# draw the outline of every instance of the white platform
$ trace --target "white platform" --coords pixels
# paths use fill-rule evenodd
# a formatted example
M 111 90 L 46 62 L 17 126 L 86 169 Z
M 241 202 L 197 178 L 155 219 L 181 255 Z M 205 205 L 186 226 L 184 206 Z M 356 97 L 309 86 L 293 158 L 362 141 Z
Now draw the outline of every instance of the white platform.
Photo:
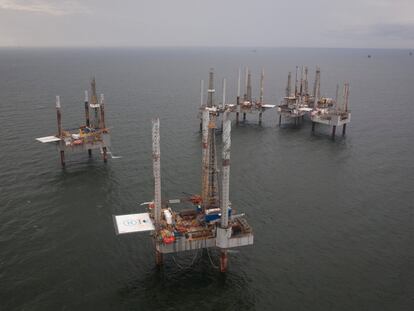
M 135 214 L 121 215 L 113 216 L 115 228 L 117 234 L 124 234 L 138 232 L 152 231 L 156 229 L 155 228 L 149 215 L 149 213 L 138 213 L 140 214 Z
M 36 138 L 36 140 L 42 143 L 47 143 L 54 142 L 62 140 L 61 139 L 55 136 L 45 136 L 47 137 Z

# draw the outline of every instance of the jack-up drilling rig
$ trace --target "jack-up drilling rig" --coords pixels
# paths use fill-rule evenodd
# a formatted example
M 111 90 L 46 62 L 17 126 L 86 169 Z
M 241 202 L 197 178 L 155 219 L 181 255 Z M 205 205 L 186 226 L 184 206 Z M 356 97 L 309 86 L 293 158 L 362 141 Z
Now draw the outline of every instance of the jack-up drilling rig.
M 217 115 L 217 117 L 225 111 L 236 114 L 236 124 L 240 124 L 240 113 L 242 113 L 243 121 L 246 121 L 246 114 L 258 114 L 259 118 L 259 124 L 262 124 L 262 115 L 266 110 L 275 108 L 276 105 L 264 103 L 264 69 L 261 73 L 260 84 L 260 93 L 259 100 L 253 100 L 252 95 L 251 72 L 246 68 L 246 89 L 242 100 L 240 96 L 241 72 L 239 68 L 238 77 L 238 82 L 236 102 L 228 104 L 226 102 L 226 79 L 223 79 L 223 97 L 221 105 L 215 105 L 214 102 L 213 97 L 215 93 L 214 84 L 214 73 L 212 68 L 209 73 L 209 80 L 207 94 L 207 102 L 204 102 L 204 81 L 201 80 L 200 108 L 198 117 L 200 118 L 200 133 L 202 130 L 202 123 L 203 125 L 202 113 L 206 108 L 213 109 Z
M 92 93 L 90 103 L 88 93 L 89 92 L 85 91 L 84 109 L 85 109 L 85 125 L 78 128 L 66 129 L 65 131 L 62 127 L 62 120 L 60 96 L 56 96 L 56 104 L 57 122 L 58 130 L 56 135 L 48 136 L 35 139 L 43 143 L 54 143 L 56 146 L 60 154 L 60 161 L 63 168 L 65 165 L 65 152 L 77 152 L 88 151 L 89 158 L 91 157 L 93 148 L 101 151 L 103 157 L 103 161 L 107 163 L 107 157 L 108 153 L 112 155 L 109 149 L 111 144 L 109 130 L 105 125 L 104 94 L 101 94 L 99 102 L 98 101 L 95 78 L 93 78 L 91 82 L 91 89 Z M 92 112 L 90 115 L 90 109 Z
M 253 244 L 253 234 L 252 229 L 247 222 L 244 214 L 236 214 L 229 200 L 231 125 L 228 110 L 223 113 L 223 137 L 221 183 L 221 189 L 219 189 L 216 150 L 216 110 L 206 107 L 202 113 L 202 184 L 201 195 L 193 195 L 189 200 L 194 206 L 189 209 L 173 209 L 170 204 L 177 203 L 184 203 L 183 200 L 171 200 L 163 201 L 161 197 L 160 146 L 159 118 L 152 120 L 152 149 L 154 184 L 154 200 L 147 203 L 149 211 L 144 213 L 114 216 L 114 223 L 117 234 L 145 231 L 151 231 L 155 246 L 156 265 L 163 265 L 163 254 L 168 254 L 207 248 L 220 248 L 220 271 L 225 272 L 228 266 L 228 249 Z

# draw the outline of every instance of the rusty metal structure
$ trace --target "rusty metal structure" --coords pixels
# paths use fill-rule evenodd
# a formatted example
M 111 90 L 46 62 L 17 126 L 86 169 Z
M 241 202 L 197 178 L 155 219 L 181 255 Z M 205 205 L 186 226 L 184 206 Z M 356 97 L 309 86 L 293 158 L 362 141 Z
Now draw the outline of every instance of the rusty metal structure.
M 94 77 L 91 82 L 91 97 L 89 101 L 88 91 L 85 91 L 84 107 L 85 113 L 85 125 L 78 127 L 80 128 L 64 129 L 62 127 L 62 116 L 60 96 L 56 96 L 57 131 L 57 134 L 50 136 L 36 138 L 36 140 L 42 143 L 51 143 L 56 145 L 60 155 L 60 162 L 62 167 L 66 165 L 65 158 L 65 153 L 72 152 L 80 152 L 87 151 L 90 158 L 92 155 L 92 150 L 99 150 L 102 154 L 103 160 L 106 164 L 108 157 L 108 153 L 112 155 L 109 148 L 111 144 L 109 130 L 106 126 L 105 119 L 105 110 L 104 95 L 101 93 L 99 101 L 96 90 L 96 82 Z
M 202 162 L 201 195 L 193 195 L 184 199 L 161 200 L 160 145 L 159 119 L 152 119 L 154 191 L 154 201 L 143 203 L 148 206 L 148 212 L 144 213 L 114 216 L 114 223 L 117 234 L 147 231 L 151 231 L 155 247 L 155 259 L 158 266 L 162 265 L 164 261 L 163 255 L 202 249 L 218 248 L 220 252 L 219 267 L 221 272 L 227 271 L 228 265 L 228 249 L 253 244 L 253 232 L 243 214 L 236 214 L 229 199 L 231 130 L 230 111 L 223 111 L 223 128 L 222 135 L 223 141 L 221 175 L 221 188 L 219 184 L 219 174 L 217 166 L 216 145 L 217 112 L 214 103 L 214 90 L 211 86 L 213 82 L 210 77 L 208 104 L 202 112 Z M 182 204 L 181 207 L 172 208 L 172 204 Z M 187 203 L 191 203 L 191 208 L 186 207 Z

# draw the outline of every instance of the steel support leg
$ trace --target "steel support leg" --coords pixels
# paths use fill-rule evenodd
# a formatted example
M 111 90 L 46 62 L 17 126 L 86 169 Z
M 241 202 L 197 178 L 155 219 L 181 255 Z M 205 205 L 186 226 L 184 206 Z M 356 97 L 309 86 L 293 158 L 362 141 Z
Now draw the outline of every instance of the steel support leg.
M 345 136 L 346 132 L 346 124 L 343 124 L 342 135 Z
M 247 120 L 246 119 L 246 113 L 243 113 L 243 121 Z
M 279 128 L 281 126 L 281 122 L 282 116 L 280 113 L 279 118 Z
M 62 151 L 61 149 L 60 154 L 61 166 L 64 167 L 65 165 L 65 157 L 63 149 Z
M 163 254 L 157 250 L 156 249 L 155 255 L 155 259 L 157 267 L 158 266 L 162 266 L 163 264 Z
M 221 272 L 225 272 L 227 271 L 228 263 L 228 257 L 227 250 L 225 249 L 223 250 L 221 250 L 220 261 L 220 270 Z
M 92 156 L 92 150 L 90 149 L 88 149 L 88 155 L 90 159 Z
M 103 159 L 104 163 L 107 163 L 107 148 L 105 147 L 102 148 L 103 152 Z
M 336 127 L 337 126 L 333 126 L 332 131 L 332 139 L 334 140 L 335 139 Z
M 312 130 L 311 130 L 313 134 L 315 132 L 315 128 L 316 122 L 312 122 Z
M 236 112 L 236 125 L 240 124 L 239 123 L 239 112 Z
M 259 124 L 262 124 L 262 112 L 260 112 L 259 115 Z

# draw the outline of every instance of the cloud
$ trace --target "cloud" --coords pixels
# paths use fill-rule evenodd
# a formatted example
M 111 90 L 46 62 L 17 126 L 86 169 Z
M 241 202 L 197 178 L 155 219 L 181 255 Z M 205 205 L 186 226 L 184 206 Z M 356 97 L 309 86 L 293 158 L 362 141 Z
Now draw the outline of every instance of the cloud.
M 371 25 L 369 29 L 368 34 L 378 37 L 384 37 L 392 39 L 414 40 L 414 23 L 401 23 L 397 24 L 379 24 Z
M 357 40 L 366 40 L 368 39 L 393 41 L 394 40 L 401 40 L 410 41 L 414 40 L 414 23 L 409 23 L 401 22 L 399 23 L 375 23 L 367 25 L 350 26 L 323 32 L 328 36 L 332 36 Z
M 35 13 L 39 13 L 48 15 L 59 16 L 78 13 L 87 13 L 86 8 L 82 7 L 78 1 L 72 0 L 71 1 L 65 0 L 60 1 L 59 4 L 57 4 L 47 0 L 0 0 L 0 10 L 6 10 L 21 11 Z

